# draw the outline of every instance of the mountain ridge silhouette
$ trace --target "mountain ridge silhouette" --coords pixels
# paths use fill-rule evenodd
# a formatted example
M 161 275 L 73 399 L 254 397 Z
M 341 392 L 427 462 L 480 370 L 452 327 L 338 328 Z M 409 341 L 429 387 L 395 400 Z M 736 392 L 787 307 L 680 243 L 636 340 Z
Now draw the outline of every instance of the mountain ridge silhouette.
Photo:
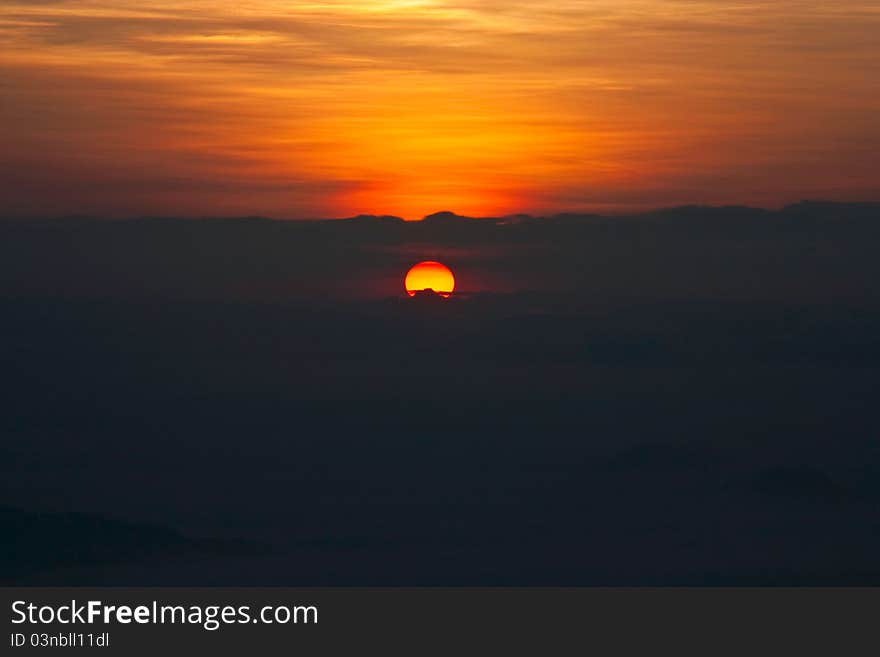
M 547 214 L 514 213 L 502 215 L 475 216 L 459 214 L 450 210 L 442 210 L 430 213 L 417 220 L 407 220 L 398 215 L 365 213 L 344 217 L 313 217 L 291 218 L 256 215 L 139 215 L 112 217 L 75 213 L 33 216 L 0 214 L 0 222 L 19 221 L 140 221 L 163 222 L 187 221 L 242 222 L 254 223 L 267 222 L 305 223 L 322 222 L 355 225 L 447 225 L 472 223 L 510 225 L 538 222 L 570 222 L 604 220 L 622 220 L 646 218 L 688 218 L 701 215 L 730 217 L 801 217 L 842 213 L 846 216 L 863 216 L 880 214 L 880 201 L 850 201 L 810 200 L 806 199 L 774 209 L 757 206 L 730 204 L 714 205 L 688 204 L 634 211 L 607 213 L 569 211 Z

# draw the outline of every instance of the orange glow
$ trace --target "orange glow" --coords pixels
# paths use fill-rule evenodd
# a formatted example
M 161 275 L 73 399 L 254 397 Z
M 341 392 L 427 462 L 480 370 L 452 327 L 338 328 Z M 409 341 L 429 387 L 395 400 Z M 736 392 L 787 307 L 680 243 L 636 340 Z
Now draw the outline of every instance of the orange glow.
M 452 271 L 440 262 L 426 261 L 413 266 L 406 275 L 405 282 L 406 291 L 411 297 L 424 290 L 431 290 L 445 298 L 450 297 L 455 287 L 455 281 Z
M 105 0 L 6 0 L 0 3 L 0 88 L 9 89 L 0 106 L 0 168 L 9 182 L 2 186 L 3 212 L 14 215 L 91 214 L 102 216 L 264 215 L 279 218 L 333 218 L 365 214 L 393 214 L 414 220 L 443 208 L 469 216 L 642 209 L 682 204 L 780 205 L 806 198 L 846 200 L 878 197 L 876 155 L 880 137 L 876 44 L 880 14 L 869 0 L 749 2 L 736 0 L 533 0 L 527 3 L 496 0 L 333 0 L 299 3 L 282 0 L 251 0 L 231 6 L 211 0 L 142 0 L 136 3 Z

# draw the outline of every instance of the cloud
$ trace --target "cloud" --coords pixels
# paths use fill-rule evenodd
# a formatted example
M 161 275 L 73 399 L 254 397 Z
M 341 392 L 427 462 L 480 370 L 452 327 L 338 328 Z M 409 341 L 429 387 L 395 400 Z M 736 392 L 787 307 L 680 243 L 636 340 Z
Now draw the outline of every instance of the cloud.
M 476 0 L 365 3 L 346 1 L 302 5 L 266 0 L 231 9 L 201 0 L 142 2 L 134 8 L 105 1 L 6 3 L 0 11 L 0 32 L 4 39 L 0 85 L 16 91 L 0 111 L 7 162 L 47 153 L 74 169 L 83 153 L 111 171 L 146 158 L 181 178 L 224 180 L 217 168 L 254 180 L 267 176 L 316 181 L 313 192 L 299 188 L 276 212 L 292 206 L 323 207 L 322 215 L 391 212 L 416 217 L 444 205 L 472 214 L 551 209 L 582 209 L 568 205 L 586 188 L 606 189 L 609 200 L 634 187 L 658 191 L 658 202 L 675 190 L 698 197 L 717 189 L 719 199 L 741 194 L 743 201 L 790 201 L 819 186 L 851 195 L 874 189 L 864 153 L 880 146 L 878 68 L 874 42 L 880 15 L 872 3 L 793 0 L 772 3 L 629 0 L 511 2 Z M 325 194 L 327 180 L 368 180 L 365 194 Z M 751 165 L 774 174 L 771 180 L 729 186 Z M 205 212 L 217 211 L 205 197 Z M 190 169 L 200 156 L 203 169 Z

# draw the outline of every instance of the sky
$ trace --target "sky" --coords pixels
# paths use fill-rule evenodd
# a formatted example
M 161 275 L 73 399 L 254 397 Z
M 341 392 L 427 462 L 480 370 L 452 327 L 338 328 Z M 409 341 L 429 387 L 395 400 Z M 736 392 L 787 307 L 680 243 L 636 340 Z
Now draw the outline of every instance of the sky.
M 281 218 L 342 217 L 361 213 L 394 214 L 413 219 L 441 209 L 473 215 L 591 211 L 611 212 L 695 203 L 777 206 L 803 199 L 880 200 L 880 6 L 876 2 L 791 0 L 421 0 L 304 2 L 253 0 L 224 3 L 209 0 L 0 0 L 0 207 L 4 214 L 45 215 L 55 214 L 220 216 L 261 214 Z

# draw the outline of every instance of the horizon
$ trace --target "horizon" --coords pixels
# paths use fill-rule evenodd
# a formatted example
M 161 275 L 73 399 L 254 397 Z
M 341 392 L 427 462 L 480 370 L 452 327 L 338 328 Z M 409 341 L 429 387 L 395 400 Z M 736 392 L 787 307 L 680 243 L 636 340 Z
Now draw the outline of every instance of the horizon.
M 393 213 L 372 213 L 362 212 L 347 216 L 326 216 L 322 217 L 300 216 L 286 216 L 255 214 L 159 214 L 137 213 L 113 216 L 73 212 L 53 214 L 31 215 L 0 213 L 0 220 L 19 219 L 38 221 L 43 220 L 63 220 L 92 219 L 104 221 L 123 221 L 156 219 L 207 220 L 266 220 L 282 222 L 334 222 L 361 219 L 378 219 L 399 220 L 404 223 L 417 224 L 425 220 L 447 216 L 461 219 L 482 220 L 499 220 L 515 218 L 532 219 L 550 219 L 562 217 L 599 217 L 610 218 L 637 217 L 661 213 L 688 210 L 749 210 L 776 213 L 799 207 L 837 206 L 868 207 L 880 205 L 880 200 L 864 199 L 840 200 L 804 198 L 800 200 L 776 206 L 764 206 L 739 203 L 721 204 L 707 204 L 691 203 L 607 212 L 586 209 L 570 210 L 544 214 L 538 213 L 514 212 L 498 215 L 470 215 L 447 209 L 438 210 L 413 218 Z

